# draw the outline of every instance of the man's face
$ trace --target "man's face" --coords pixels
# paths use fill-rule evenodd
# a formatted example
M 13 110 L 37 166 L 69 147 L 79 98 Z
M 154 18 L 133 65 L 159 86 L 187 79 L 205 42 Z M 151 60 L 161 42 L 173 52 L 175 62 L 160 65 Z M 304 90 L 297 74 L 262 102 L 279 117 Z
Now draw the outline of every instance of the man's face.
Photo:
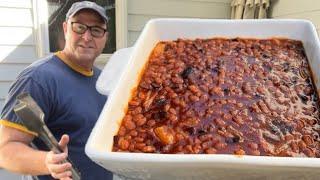
M 85 10 L 81 10 L 72 17 L 68 19 L 68 21 L 63 24 L 66 42 L 65 49 L 81 64 L 92 63 L 94 62 L 95 58 L 101 54 L 106 42 L 108 32 L 105 32 L 102 37 L 98 37 L 92 36 L 91 30 L 95 30 L 93 29 L 89 30 L 89 29 L 82 34 L 75 32 L 75 28 L 79 28 L 87 26 L 92 27 L 96 27 L 105 29 L 107 28 L 105 23 L 103 20 L 95 11 L 91 10 L 83 9 Z

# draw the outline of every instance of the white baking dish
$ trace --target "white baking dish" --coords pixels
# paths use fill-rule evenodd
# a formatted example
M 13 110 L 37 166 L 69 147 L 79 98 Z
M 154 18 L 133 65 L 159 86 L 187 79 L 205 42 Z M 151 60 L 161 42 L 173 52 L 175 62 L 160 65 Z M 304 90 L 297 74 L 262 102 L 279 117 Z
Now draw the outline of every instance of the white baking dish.
M 123 73 L 116 74 L 113 76 L 119 76 L 119 82 L 115 84 L 114 88 L 109 95 L 109 97 L 91 134 L 86 145 L 86 153 L 91 159 L 105 168 L 123 176 L 140 179 L 320 179 L 320 159 L 314 158 L 300 158 L 278 157 L 255 156 L 215 155 L 182 155 L 131 153 L 127 153 L 111 152 L 113 141 L 113 137 L 117 132 L 129 100 L 130 100 L 131 91 L 137 84 L 138 77 L 152 50 L 159 41 L 166 40 L 175 40 L 178 38 L 186 38 L 190 39 L 201 38 L 223 37 L 232 38 L 238 37 L 251 38 L 262 38 L 281 37 L 299 40 L 303 42 L 313 73 L 315 81 L 317 87 L 320 87 L 319 81 L 320 75 L 320 49 L 318 37 L 315 28 L 311 22 L 302 20 L 214 20 L 192 19 L 156 19 L 148 22 L 129 55 L 121 55 L 128 57 L 128 63 L 124 63 Z M 106 77 L 100 76 L 98 83 L 103 83 Z M 120 52 L 115 55 L 121 57 Z M 103 87 L 101 84 L 96 87 Z M 111 91 L 103 91 L 107 93 Z

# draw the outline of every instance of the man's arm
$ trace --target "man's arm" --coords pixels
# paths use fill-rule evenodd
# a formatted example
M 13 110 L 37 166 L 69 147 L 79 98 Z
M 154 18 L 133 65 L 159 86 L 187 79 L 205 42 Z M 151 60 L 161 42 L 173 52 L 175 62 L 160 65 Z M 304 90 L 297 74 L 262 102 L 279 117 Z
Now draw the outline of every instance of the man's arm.
M 2 126 L 0 128 L 0 166 L 10 171 L 19 173 L 23 174 L 38 175 L 46 175 L 50 174 L 56 178 L 59 178 L 71 176 L 71 172 L 69 170 L 72 164 L 68 163 L 60 164 L 62 160 L 66 159 L 67 155 L 67 150 L 66 146 L 69 140 L 68 137 L 63 137 L 59 144 L 61 145 L 61 143 L 65 145 L 65 153 L 55 154 L 53 152 L 49 152 L 32 149 L 29 145 L 32 140 L 35 137 L 31 135 L 10 127 Z
M 48 152 L 36 150 L 28 146 L 34 137 L 30 134 L 28 134 L 13 128 L 4 126 L 0 126 L 0 166 L 11 171 L 24 174 L 38 175 L 49 174 L 49 172 L 45 164 L 45 161 L 47 153 Z

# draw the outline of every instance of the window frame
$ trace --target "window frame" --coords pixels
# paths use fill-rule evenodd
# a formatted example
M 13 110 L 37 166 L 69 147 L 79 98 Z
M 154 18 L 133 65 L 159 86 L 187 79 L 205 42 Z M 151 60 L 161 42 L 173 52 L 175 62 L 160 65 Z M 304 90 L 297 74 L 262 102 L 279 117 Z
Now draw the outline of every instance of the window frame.
M 38 58 L 44 57 L 54 52 L 50 52 L 49 43 L 48 19 L 48 4 L 46 0 L 33 0 L 32 4 L 33 8 L 34 32 L 35 36 L 36 48 Z M 127 0 L 115 0 L 115 4 L 116 12 L 115 10 L 116 26 L 116 50 L 127 47 L 127 36 L 128 32 L 127 27 Z M 113 54 L 102 54 L 96 58 L 95 63 L 99 64 L 103 64 L 107 62 L 112 55 Z

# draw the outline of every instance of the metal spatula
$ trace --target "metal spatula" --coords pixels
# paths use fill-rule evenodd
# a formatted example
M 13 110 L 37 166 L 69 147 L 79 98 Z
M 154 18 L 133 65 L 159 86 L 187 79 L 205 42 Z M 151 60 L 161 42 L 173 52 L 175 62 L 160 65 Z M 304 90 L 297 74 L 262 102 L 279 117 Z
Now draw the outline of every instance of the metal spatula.
M 48 128 L 45 124 L 44 121 L 44 114 L 40 107 L 37 104 L 29 94 L 25 93 L 21 94 L 17 97 L 18 102 L 16 106 L 15 104 L 14 110 L 17 115 L 21 118 L 25 126 L 31 131 L 38 133 L 39 138 L 47 145 L 49 149 L 56 153 L 61 153 L 63 152 L 59 146 L 57 141 Z M 80 180 L 81 176 L 79 171 L 68 157 L 67 160 L 63 161 L 63 163 L 68 162 L 72 164 L 72 179 L 75 180 Z

